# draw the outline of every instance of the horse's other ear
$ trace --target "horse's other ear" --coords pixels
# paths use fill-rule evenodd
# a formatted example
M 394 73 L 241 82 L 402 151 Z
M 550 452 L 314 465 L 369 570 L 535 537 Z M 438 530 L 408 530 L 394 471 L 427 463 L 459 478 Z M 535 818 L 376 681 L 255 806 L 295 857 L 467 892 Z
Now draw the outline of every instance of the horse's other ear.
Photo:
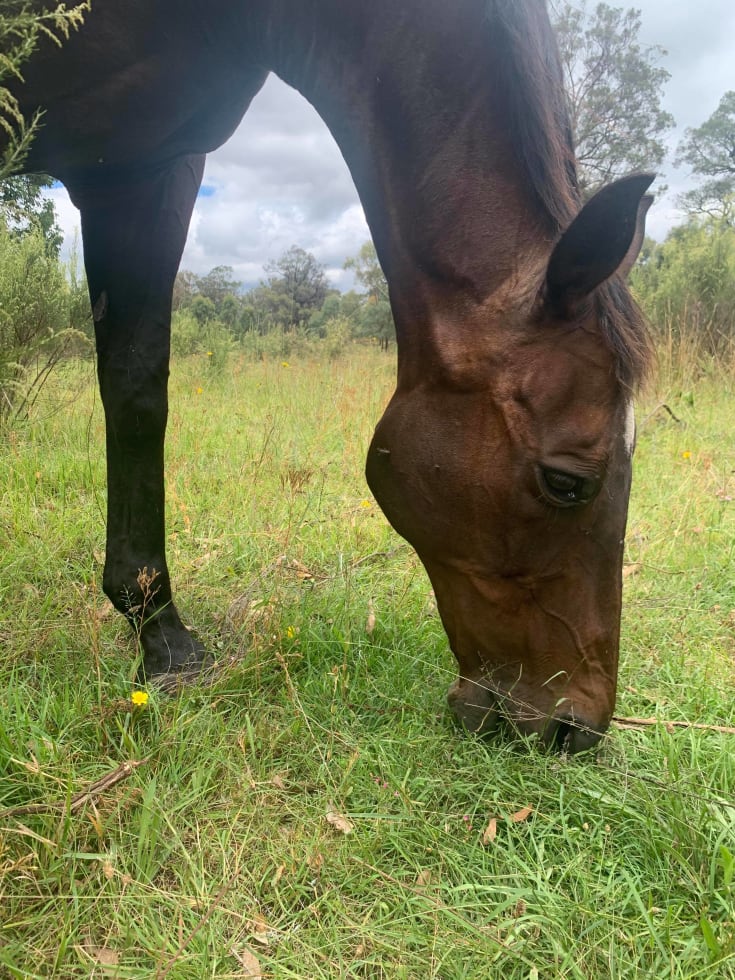
M 644 239 L 646 213 L 653 198 L 645 193 L 655 176 L 651 174 L 635 174 L 620 179 L 602 188 L 587 202 L 556 244 L 548 264 L 543 299 L 544 305 L 557 315 L 572 316 L 576 306 L 593 292 L 595 288 L 617 271 L 626 276 L 634 263 Z

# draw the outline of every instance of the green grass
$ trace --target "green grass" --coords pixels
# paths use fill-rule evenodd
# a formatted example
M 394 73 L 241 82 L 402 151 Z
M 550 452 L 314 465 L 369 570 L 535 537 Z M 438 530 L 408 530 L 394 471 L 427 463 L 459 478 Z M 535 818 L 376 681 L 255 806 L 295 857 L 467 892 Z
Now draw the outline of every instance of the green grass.
M 0 977 L 244 978 L 256 957 L 264 976 L 276 978 L 704 978 L 735 977 L 735 736 L 691 728 L 613 729 L 597 752 L 568 760 L 502 736 L 483 742 L 455 730 L 443 698 L 455 670 L 422 567 L 409 547 L 391 532 L 364 485 L 362 466 L 370 434 L 393 384 L 393 364 L 373 350 L 332 363 L 233 363 L 222 376 L 202 358 L 174 364 L 168 457 L 170 559 L 181 611 L 227 667 L 213 686 L 131 708 L 136 651 L 123 620 L 110 612 L 100 588 L 105 501 L 101 411 L 89 368 L 58 374 L 33 425 L 9 433 L 0 456 L 0 809 L 62 802 L 56 810 L 0 816 Z M 735 681 L 735 394 L 724 377 L 712 376 L 680 388 L 660 385 L 641 405 L 635 488 L 631 507 L 618 714 L 733 726 Z M 145 760 L 131 775 L 75 810 L 71 796 L 128 760 Z M 346 817 L 353 829 L 345 835 L 326 814 Z M 482 843 L 492 817 L 498 818 L 496 839 Z M 524 806 L 534 810 L 526 820 L 510 820 Z M 683 420 L 675 424 L 660 401 Z

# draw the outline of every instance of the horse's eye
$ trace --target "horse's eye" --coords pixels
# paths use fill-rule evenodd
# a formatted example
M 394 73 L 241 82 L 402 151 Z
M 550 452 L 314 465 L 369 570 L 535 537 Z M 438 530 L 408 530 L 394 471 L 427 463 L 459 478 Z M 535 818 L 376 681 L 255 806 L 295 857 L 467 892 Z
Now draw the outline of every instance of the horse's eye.
M 598 484 L 596 480 L 578 476 L 555 469 L 541 468 L 539 472 L 539 480 L 544 496 L 557 506 L 570 506 L 588 502 L 594 497 Z

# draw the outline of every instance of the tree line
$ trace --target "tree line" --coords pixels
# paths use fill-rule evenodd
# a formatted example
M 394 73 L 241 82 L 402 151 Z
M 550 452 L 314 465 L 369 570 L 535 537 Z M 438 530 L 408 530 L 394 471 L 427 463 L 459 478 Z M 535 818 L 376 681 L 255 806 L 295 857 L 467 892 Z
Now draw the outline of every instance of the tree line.
M 339 337 L 343 341 L 370 338 L 386 350 L 395 335 L 386 282 L 372 242 L 366 242 L 356 255 L 346 260 L 344 267 L 353 271 L 356 287 L 343 293 L 330 286 L 325 270 L 311 253 L 294 244 L 279 259 L 265 265 L 266 277 L 251 289 L 243 292 L 243 284 L 235 279 L 232 266 L 219 265 L 201 277 L 185 269 L 178 273 L 174 289 L 174 352 L 193 353 L 207 345 L 224 330 L 234 342 L 249 342 L 254 349 L 283 351 L 297 343 L 299 337 L 314 341 Z M 258 342 L 267 335 L 280 338 L 279 344 L 265 344 Z

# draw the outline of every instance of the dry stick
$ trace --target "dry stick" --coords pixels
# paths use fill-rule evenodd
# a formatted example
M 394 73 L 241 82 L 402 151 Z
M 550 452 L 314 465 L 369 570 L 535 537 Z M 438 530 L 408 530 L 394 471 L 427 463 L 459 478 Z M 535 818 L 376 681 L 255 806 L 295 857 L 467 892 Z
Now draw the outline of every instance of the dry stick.
M 662 402 L 652 411 L 645 417 L 641 423 L 641 428 L 646 425 L 654 415 L 656 415 L 663 408 L 673 420 L 678 424 L 683 424 L 682 419 L 678 418 L 676 415 L 667 404 Z
M 146 760 L 128 760 L 109 773 L 90 784 L 85 788 L 72 796 L 69 805 L 69 812 L 73 813 L 80 809 L 84 804 L 99 796 L 130 776 L 136 769 L 145 764 Z M 53 802 L 30 804 L 6 809 L 0 812 L 0 820 L 22 816 L 51 813 L 64 809 L 66 805 L 66 800 Z
M 668 729 L 675 727 L 688 729 L 690 728 L 735 735 L 735 727 L 731 727 L 677 720 L 669 720 L 654 718 L 644 718 L 613 716 L 612 720 L 620 729 L 632 729 L 660 725 Z

